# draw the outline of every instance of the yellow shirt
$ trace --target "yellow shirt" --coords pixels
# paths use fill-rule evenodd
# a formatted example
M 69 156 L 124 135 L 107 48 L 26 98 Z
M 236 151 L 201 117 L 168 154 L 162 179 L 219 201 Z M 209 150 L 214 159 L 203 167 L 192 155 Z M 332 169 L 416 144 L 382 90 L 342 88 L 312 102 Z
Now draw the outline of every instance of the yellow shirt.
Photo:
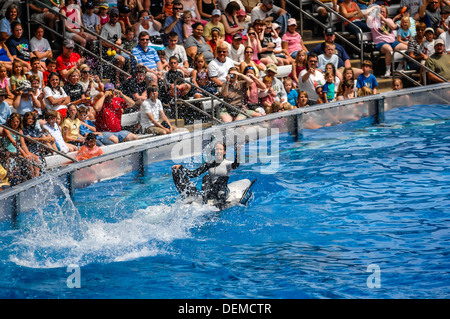
M 3 165 L 0 165 L 0 187 L 7 186 L 5 185 L 10 186 L 10 184 L 7 177 L 7 173 L 6 169 L 1 166 Z
M 79 135 L 79 131 L 81 123 L 81 121 L 77 118 L 74 120 L 73 120 L 68 117 L 64 120 L 62 127 L 63 132 L 65 127 L 66 128 L 69 130 L 69 137 L 71 137 L 73 139 L 78 139 Z

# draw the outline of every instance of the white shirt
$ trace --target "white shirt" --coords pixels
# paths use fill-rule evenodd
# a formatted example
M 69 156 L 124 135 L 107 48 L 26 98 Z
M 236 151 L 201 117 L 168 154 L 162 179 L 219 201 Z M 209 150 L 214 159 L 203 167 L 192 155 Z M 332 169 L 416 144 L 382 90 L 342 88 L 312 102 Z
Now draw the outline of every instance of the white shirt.
M 232 47 L 234 46 L 230 43 L 228 43 L 229 48 L 228 53 L 228 57 L 229 57 L 233 60 L 235 65 L 240 65 L 240 63 L 244 61 L 244 56 L 245 46 L 242 44 L 240 44 L 237 50 Z
M 40 40 L 39 40 L 35 37 L 33 37 L 30 41 L 30 51 L 33 52 L 37 51 L 39 53 L 44 53 L 48 51 L 52 51 L 52 49 L 47 39 L 43 38 Z M 48 58 L 44 58 L 40 60 L 43 61 L 44 61 Z
M 61 131 L 56 123 L 55 123 L 53 127 L 51 127 L 48 123 L 44 125 L 43 124 L 43 128 L 50 133 L 51 136 L 55 138 L 55 142 L 57 145 L 60 151 L 67 153 L 69 152 L 69 149 L 67 145 L 66 145 L 62 135 Z
M 216 77 L 222 82 L 226 82 L 226 77 L 228 74 L 228 72 L 231 67 L 235 67 L 233 60 L 228 57 L 227 56 L 225 62 L 221 62 L 216 58 L 209 63 L 208 68 L 208 74 L 210 78 Z
M 160 122 L 160 115 L 162 110 L 163 112 L 163 107 L 161 102 L 158 98 L 154 103 L 151 99 L 147 99 L 142 103 L 140 111 L 140 123 L 141 127 L 145 130 L 146 128 L 154 126 L 154 124 L 149 118 L 146 114 L 151 113 L 152 114 L 155 121 Z
M 314 75 L 310 74 L 309 78 L 304 82 L 303 83 L 301 78 L 306 74 L 307 70 L 305 69 L 300 72 L 299 79 L 299 91 L 305 91 L 308 95 L 309 99 L 316 101 L 318 99 L 318 95 L 316 93 L 316 87 L 319 85 L 323 86 L 325 84 L 325 80 L 321 71 L 316 70 Z
M 447 53 L 450 52 L 450 31 L 445 31 L 447 32 L 444 32 L 439 35 L 439 39 L 442 39 L 444 42 L 445 46 L 445 50 Z
M 252 23 L 257 19 L 262 20 L 266 19 L 268 17 L 273 13 L 278 14 L 281 8 L 277 6 L 274 5 L 271 10 L 267 11 L 269 12 L 265 12 L 260 8 L 260 4 L 258 5 L 252 9 L 251 14 L 251 19 Z
M 48 86 L 47 85 L 44 89 L 45 97 L 45 102 L 47 110 L 52 110 L 57 111 L 61 109 L 67 108 L 67 106 L 65 105 L 58 105 L 54 106 L 49 102 L 48 97 L 53 97 L 54 99 L 58 99 L 63 97 L 67 97 L 67 95 L 64 90 L 65 89 L 59 88 L 61 89 L 53 89 L 53 90 Z

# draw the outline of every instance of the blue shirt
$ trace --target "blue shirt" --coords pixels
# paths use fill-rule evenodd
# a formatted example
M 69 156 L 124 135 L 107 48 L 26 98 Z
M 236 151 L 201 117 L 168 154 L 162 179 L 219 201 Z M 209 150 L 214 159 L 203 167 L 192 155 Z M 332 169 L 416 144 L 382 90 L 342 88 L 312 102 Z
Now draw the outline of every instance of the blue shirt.
M 150 69 L 154 69 L 157 68 L 157 62 L 160 62 L 160 59 L 156 51 L 151 46 L 147 46 L 147 51 L 144 51 L 140 45 L 137 45 L 131 52 L 137 59 L 139 64 L 141 63 L 145 66 Z
M 4 101 L 1 103 L 0 104 L 0 124 L 5 124 L 7 119 L 8 119 L 11 114 L 11 110 L 9 104 Z
M 297 90 L 293 89 L 292 88 L 290 92 L 286 92 L 287 94 L 287 99 L 289 103 L 293 106 L 296 106 L 298 97 L 298 93 Z
M 181 18 L 175 25 L 172 31 L 173 31 L 178 34 L 178 43 L 180 44 L 184 43 L 185 38 L 184 40 L 183 23 Z M 171 24 L 175 21 L 175 19 L 173 15 L 171 16 L 170 16 L 165 19 L 164 28 L 165 29 Z M 167 41 L 168 40 L 164 41 L 167 42 Z
M 332 101 L 334 99 L 335 95 L 335 84 L 333 82 L 331 83 L 326 82 L 324 86 L 323 87 L 323 92 L 326 93 L 328 102 L 329 101 Z
M 357 88 L 361 88 L 365 86 L 368 87 L 373 90 L 373 89 L 377 87 L 378 85 L 376 78 L 373 74 L 371 74 L 367 77 L 364 76 L 364 74 L 362 74 L 358 76 L 357 81 Z

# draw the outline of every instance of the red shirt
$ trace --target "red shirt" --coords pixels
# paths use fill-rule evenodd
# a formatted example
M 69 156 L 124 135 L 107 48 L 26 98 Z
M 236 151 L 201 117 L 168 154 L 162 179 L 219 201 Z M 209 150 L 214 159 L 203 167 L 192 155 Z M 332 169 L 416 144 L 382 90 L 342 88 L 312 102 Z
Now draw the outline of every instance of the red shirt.
M 76 65 L 80 58 L 80 55 L 77 53 L 72 52 L 70 58 L 68 58 L 62 54 L 56 59 L 56 67 L 57 71 L 66 70 L 66 69 L 69 70 L 76 66 Z
M 102 109 L 98 112 L 96 116 L 95 125 L 98 131 L 102 132 L 117 132 L 122 130 L 121 123 L 121 119 L 123 111 L 122 109 L 126 108 L 127 104 L 122 98 L 118 97 L 114 97 L 109 103 L 104 102 Z

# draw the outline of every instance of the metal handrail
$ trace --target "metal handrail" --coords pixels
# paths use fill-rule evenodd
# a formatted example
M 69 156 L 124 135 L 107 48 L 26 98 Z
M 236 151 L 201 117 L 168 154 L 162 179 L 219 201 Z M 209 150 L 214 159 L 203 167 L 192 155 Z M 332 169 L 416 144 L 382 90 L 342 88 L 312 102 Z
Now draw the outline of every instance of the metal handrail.
M 204 94 L 210 97 L 212 101 L 215 99 L 219 101 L 220 103 L 245 116 L 248 118 L 250 117 L 249 115 L 232 105 L 222 100 L 218 97 L 208 92 L 207 91 L 191 82 L 188 82 L 186 79 L 182 78 L 177 78 L 175 81 L 175 85 L 178 79 L 179 80 L 183 81 L 183 83 L 188 84 L 203 92 L 203 94 Z M 177 111 L 177 94 L 175 94 L 175 101 L 176 113 Z M 217 120 L 214 116 L 209 114 L 207 115 L 214 119 Z M 214 104 L 213 102 L 212 109 L 214 112 Z M 192 102 L 196 101 L 194 98 L 193 100 L 188 100 Z M 181 99 L 183 103 L 187 103 L 185 101 Z M 175 120 L 178 121 L 177 117 Z
M 0 128 L 1 127 L 10 131 L 14 133 L 14 134 L 22 137 L 28 141 L 35 143 L 49 151 L 57 153 L 57 154 L 67 158 L 74 162 L 78 162 L 79 161 L 58 150 L 56 150 L 42 143 L 37 141 L 32 138 L 17 131 L 9 127 L 2 124 L 0 124 Z
M 119 68 L 112 63 L 102 58 L 102 41 L 103 41 L 115 47 L 117 45 L 96 33 L 77 23 L 73 22 L 76 25 L 83 29 L 83 31 L 89 34 L 94 36 L 99 39 L 99 53 L 97 56 L 96 54 L 74 42 L 75 45 L 89 53 L 91 55 L 98 57 L 101 62 L 107 64 L 112 67 L 118 71 L 123 73 L 128 76 L 131 76 L 131 74 Z M 28 21 L 36 23 L 55 34 L 56 34 L 64 39 L 65 37 L 65 21 L 69 18 L 57 11 L 53 10 L 53 8 L 38 0 L 34 1 L 38 3 L 48 9 L 54 14 L 58 16 L 63 19 L 62 27 L 64 32 L 61 34 L 54 30 L 50 28 L 46 25 L 37 20 L 31 19 L 29 4 L 30 0 L 26 0 L 27 13 L 27 17 Z M 131 57 L 136 61 L 136 65 L 138 64 L 138 60 L 131 52 L 121 48 L 117 48 L 122 51 Z M 28 23 L 28 33 L 31 37 L 30 27 L 30 23 Z M 103 69 L 100 67 L 100 71 L 102 74 Z
M 409 61 L 410 61 L 419 66 L 420 66 L 423 73 L 420 75 L 426 80 L 427 76 L 423 76 L 425 72 L 429 72 L 445 82 L 448 82 L 448 80 L 443 77 L 424 65 L 418 61 L 411 57 L 407 54 L 403 52 L 399 51 L 395 51 L 395 52 L 400 54 Z M 401 75 L 405 77 L 412 82 L 417 83 L 420 85 L 421 84 L 412 79 L 408 76 L 405 74 L 401 72 L 399 72 Z M 392 62 L 392 68 L 393 70 L 394 59 Z
M 311 0 L 319 5 L 323 7 L 332 14 L 337 14 L 338 18 L 350 24 L 358 30 L 361 35 L 360 40 L 360 46 L 359 48 L 354 44 L 350 41 L 338 33 L 334 34 L 338 36 L 338 38 L 342 40 L 351 47 L 356 50 L 360 52 L 360 58 L 362 63 L 364 54 L 363 43 L 363 34 L 362 29 L 347 19 L 338 12 L 322 3 L 321 1 L 315 0 Z M 300 0 L 300 7 L 299 7 L 288 0 L 285 0 L 285 2 L 300 11 L 301 24 L 301 32 L 303 37 L 303 15 L 305 15 L 319 25 L 324 28 L 329 27 L 324 24 L 313 16 L 307 12 L 303 10 L 302 5 L 303 7 L 303 0 Z M 331 21 L 331 19 L 328 20 Z

